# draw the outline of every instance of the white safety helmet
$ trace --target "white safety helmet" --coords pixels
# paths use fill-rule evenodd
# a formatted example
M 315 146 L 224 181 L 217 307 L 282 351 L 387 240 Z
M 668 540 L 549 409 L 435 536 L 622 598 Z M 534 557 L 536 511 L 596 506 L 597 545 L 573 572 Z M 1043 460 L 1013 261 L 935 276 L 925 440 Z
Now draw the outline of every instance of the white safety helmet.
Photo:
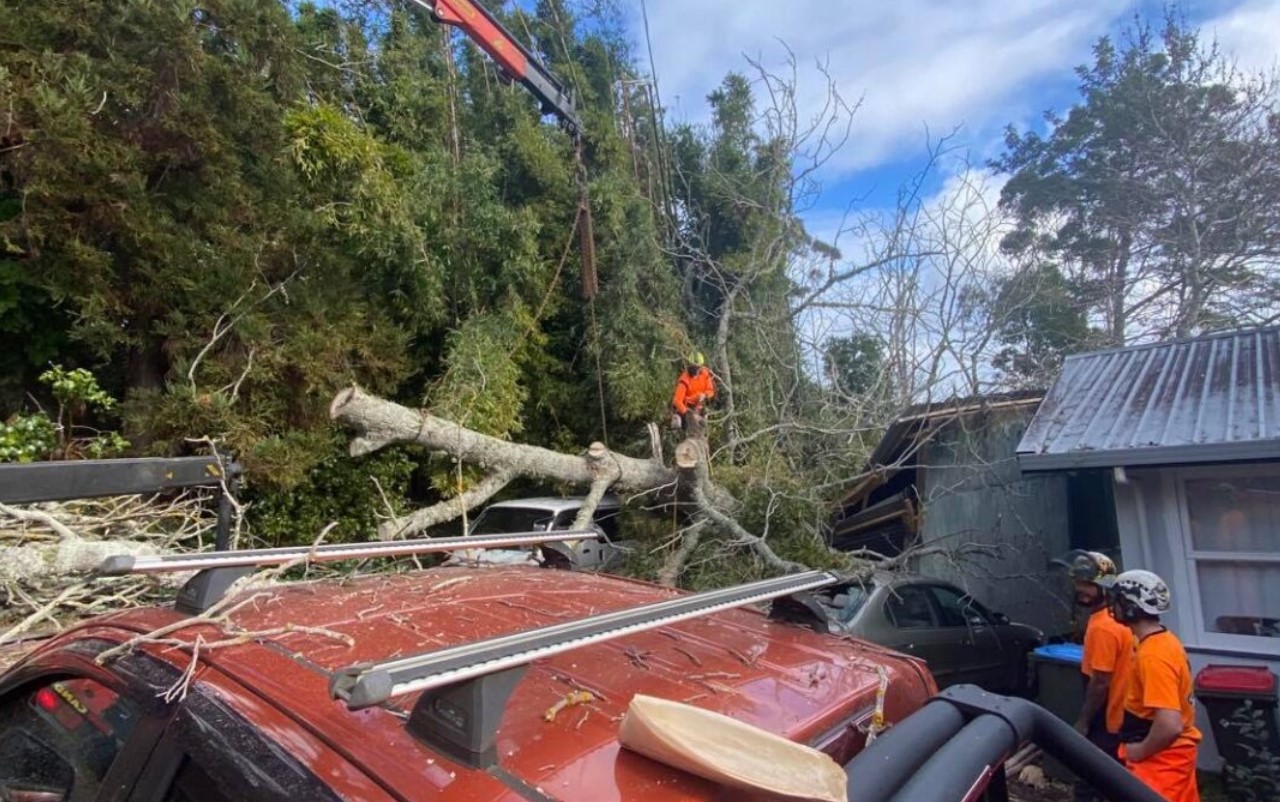
M 1158 616 L 1168 611 L 1171 605 L 1170 592 L 1166 583 L 1155 573 L 1144 570 L 1130 570 L 1122 573 L 1106 584 L 1117 601 L 1128 604 L 1149 615 Z

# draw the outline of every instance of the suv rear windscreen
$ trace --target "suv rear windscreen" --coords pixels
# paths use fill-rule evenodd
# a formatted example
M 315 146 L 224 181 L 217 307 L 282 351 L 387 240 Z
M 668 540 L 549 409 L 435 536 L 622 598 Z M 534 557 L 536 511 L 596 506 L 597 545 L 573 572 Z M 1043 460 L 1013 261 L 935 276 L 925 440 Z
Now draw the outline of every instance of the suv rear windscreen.
M 470 534 L 477 535 L 546 531 L 553 518 L 553 514 L 546 510 L 526 508 L 491 508 L 485 510 L 476 520 Z

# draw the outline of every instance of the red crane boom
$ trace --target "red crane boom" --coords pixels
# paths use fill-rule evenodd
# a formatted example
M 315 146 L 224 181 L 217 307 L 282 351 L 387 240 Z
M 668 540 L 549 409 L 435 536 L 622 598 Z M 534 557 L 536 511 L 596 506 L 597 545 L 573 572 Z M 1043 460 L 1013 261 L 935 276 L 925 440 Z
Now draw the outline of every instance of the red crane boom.
M 554 114 L 575 139 L 580 135 L 582 127 L 572 95 L 560 81 L 483 6 L 471 0 L 411 0 L 417 5 L 429 11 L 436 22 L 459 28 L 491 57 L 509 78 L 522 84 L 539 100 L 544 114 Z

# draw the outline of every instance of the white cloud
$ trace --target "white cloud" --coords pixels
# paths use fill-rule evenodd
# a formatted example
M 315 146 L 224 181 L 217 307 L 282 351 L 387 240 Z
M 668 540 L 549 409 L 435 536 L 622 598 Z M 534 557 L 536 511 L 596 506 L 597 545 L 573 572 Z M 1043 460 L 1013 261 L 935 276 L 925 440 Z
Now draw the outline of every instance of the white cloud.
M 896 4 L 797 0 L 784 4 L 759 0 L 648 0 L 655 63 L 665 101 L 680 117 L 705 120 L 705 96 L 730 69 L 746 69 L 743 55 L 762 56 L 767 64 L 779 65 L 785 53 L 779 39 L 795 52 L 801 68 L 800 102 L 811 111 L 821 102 L 824 85 L 813 64 L 825 60 L 848 99 L 864 98 L 852 140 L 831 168 L 833 173 L 846 174 L 920 151 L 926 125 L 936 134 L 959 126 L 991 130 L 1026 110 L 1014 108 L 1037 79 L 1060 75 L 1087 57 L 1089 44 L 1132 6 L 1135 0 L 968 0 L 905 0 Z
M 1255 0 L 1207 22 L 1204 26 L 1206 37 L 1215 36 L 1225 52 L 1234 56 L 1240 68 L 1249 71 L 1263 71 L 1276 69 L 1280 62 L 1277 49 L 1280 45 L 1280 4 L 1272 0 Z

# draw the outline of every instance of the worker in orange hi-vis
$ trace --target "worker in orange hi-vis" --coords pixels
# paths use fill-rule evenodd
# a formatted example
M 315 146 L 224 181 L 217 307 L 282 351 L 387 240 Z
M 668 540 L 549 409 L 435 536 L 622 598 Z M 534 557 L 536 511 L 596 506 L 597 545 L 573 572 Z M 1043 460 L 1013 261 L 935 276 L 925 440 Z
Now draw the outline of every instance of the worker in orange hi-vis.
M 1111 615 L 1103 582 L 1113 582 L 1118 574 L 1114 561 L 1100 552 L 1074 550 L 1053 561 L 1055 565 L 1065 567 L 1074 586 L 1076 604 L 1090 613 L 1085 632 L 1081 670 L 1087 679 L 1084 702 L 1074 724 L 1076 730 L 1098 747 L 1119 762 L 1120 730 L 1123 722 L 1125 697 L 1132 668 L 1134 634 Z M 1074 802 L 1092 802 L 1103 799 L 1086 780 L 1080 779 L 1075 782 Z
M 1160 623 L 1160 615 L 1170 608 L 1170 593 L 1167 585 L 1160 577 L 1149 571 L 1135 570 L 1124 572 L 1108 583 L 1111 608 L 1116 619 L 1130 628 L 1136 639 L 1134 663 L 1126 695 L 1124 722 L 1122 726 L 1120 754 L 1130 771 L 1169 802 L 1199 802 L 1196 772 L 1197 751 L 1202 735 L 1194 725 L 1193 678 L 1186 651 L 1177 637 Z
M 695 352 L 686 359 L 686 364 L 677 381 L 672 402 L 674 412 L 672 422 L 674 428 L 683 428 L 687 437 L 701 437 L 705 435 L 705 404 L 715 397 L 715 386 L 710 371 L 706 368 L 704 355 L 699 352 Z

